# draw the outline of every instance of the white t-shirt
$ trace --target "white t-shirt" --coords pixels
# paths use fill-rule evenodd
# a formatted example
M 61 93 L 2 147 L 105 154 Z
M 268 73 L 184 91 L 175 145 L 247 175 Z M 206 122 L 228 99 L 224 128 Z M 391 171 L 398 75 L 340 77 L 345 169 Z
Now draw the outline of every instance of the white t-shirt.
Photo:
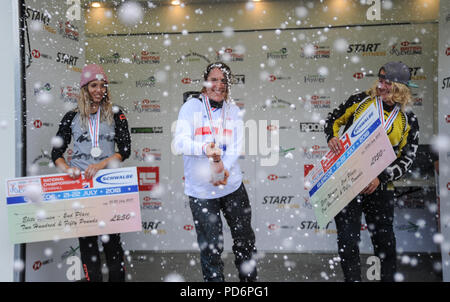
M 243 140 L 243 121 L 240 113 L 240 109 L 232 102 L 224 103 L 222 108 L 212 108 L 211 114 L 213 121 L 212 127 L 216 134 L 217 143 L 223 146 L 222 160 L 225 168 L 230 174 L 226 186 L 215 186 L 210 182 L 211 178 L 210 162 L 205 153 L 204 148 L 206 144 L 214 141 L 208 116 L 202 100 L 195 98 L 191 98 L 181 107 L 178 118 L 173 146 L 174 150 L 179 154 L 183 154 L 184 164 L 185 188 L 185 194 L 196 198 L 209 199 L 219 198 L 227 195 L 237 190 L 240 186 L 242 182 L 242 173 L 238 161 L 241 151 Z M 225 123 L 221 123 L 223 114 L 225 109 Z M 224 135 L 219 135 L 221 131 Z

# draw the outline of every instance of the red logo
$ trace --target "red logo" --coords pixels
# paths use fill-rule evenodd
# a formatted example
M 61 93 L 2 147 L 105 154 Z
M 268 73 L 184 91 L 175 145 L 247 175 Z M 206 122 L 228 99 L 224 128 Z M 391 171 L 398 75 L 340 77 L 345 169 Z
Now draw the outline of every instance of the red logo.
M 142 104 L 146 105 L 150 104 L 150 100 L 148 99 L 144 99 L 142 102 Z
M 361 224 L 361 231 L 364 231 L 368 229 L 368 225 L 366 224 Z
M 159 167 L 137 167 L 139 186 L 139 191 L 151 191 L 154 187 L 155 186 L 159 184 Z
M 190 225 L 185 225 L 183 228 L 185 229 L 183 230 L 190 231 L 194 229 L 194 226 Z
M 42 265 L 42 262 L 38 260 L 39 261 L 36 261 L 33 265 L 33 269 L 36 271 L 40 269 Z
M 123 114 L 122 114 L 119 116 L 120 120 L 124 120 L 125 119 L 126 121 L 126 116 Z
M 141 55 L 145 56 L 149 55 L 149 52 L 147 51 L 143 51 L 142 50 Z
M 320 146 L 319 145 L 316 145 L 312 146 L 312 149 L 315 150 L 319 150 L 320 148 Z
M 190 78 L 184 78 L 180 81 L 184 84 L 190 84 L 192 82 Z
M 450 190 L 450 181 L 447 185 L 447 189 Z
M 275 75 L 270 75 L 269 77 L 269 81 L 272 82 L 273 82 L 277 79 Z
M 314 168 L 314 165 L 310 164 L 306 164 L 308 165 L 304 165 L 304 176 L 306 177 L 310 171 Z
M 449 56 L 450 56 L 450 48 L 449 46 L 446 50 L 446 55 Z
M 40 58 L 41 55 L 39 51 L 35 49 L 32 51 L 32 56 L 35 58 Z
M 151 200 L 152 199 L 148 196 L 146 196 L 142 199 L 147 202 Z
M 35 127 L 36 128 L 41 128 L 43 124 L 42 121 L 38 120 L 35 120 L 33 124 Z
M 357 79 L 362 79 L 364 77 L 363 73 L 357 72 L 359 73 L 356 73 L 352 76 Z
M 269 180 L 274 181 L 278 179 L 278 176 L 273 174 L 270 174 L 268 177 Z
M 267 125 L 267 130 L 269 131 L 273 131 L 277 130 L 277 126 L 273 125 L 269 125 L 268 127 Z
M 447 115 L 446 118 L 446 122 L 449 123 L 450 123 L 450 115 Z
M 232 53 L 233 51 L 233 49 L 231 48 L 227 48 L 226 50 L 225 48 L 225 53 Z
M 318 97 L 320 96 L 314 95 L 310 98 L 313 100 L 316 100 L 320 98 Z
M 410 43 L 407 41 L 405 41 L 401 43 L 401 45 L 406 47 L 407 45 L 408 47 Z

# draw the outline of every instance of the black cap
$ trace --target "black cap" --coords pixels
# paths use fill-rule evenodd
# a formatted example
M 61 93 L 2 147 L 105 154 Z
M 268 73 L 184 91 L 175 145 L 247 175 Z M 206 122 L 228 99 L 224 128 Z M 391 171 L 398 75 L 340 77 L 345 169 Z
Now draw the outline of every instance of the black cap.
M 409 87 L 413 87 L 417 88 L 418 86 L 417 84 L 410 82 L 411 78 L 411 74 L 410 70 L 408 66 L 402 62 L 388 62 L 380 68 L 380 72 L 382 68 L 385 72 L 385 75 L 377 75 L 381 78 L 383 78 L 389 81 L 400 83 L 408 86 Z

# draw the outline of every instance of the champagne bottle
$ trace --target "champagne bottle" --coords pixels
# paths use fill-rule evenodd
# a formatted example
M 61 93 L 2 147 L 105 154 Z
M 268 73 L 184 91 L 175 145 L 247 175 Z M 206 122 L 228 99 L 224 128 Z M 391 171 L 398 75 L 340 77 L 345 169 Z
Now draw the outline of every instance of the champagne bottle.
M 224 180 L 225 176 L 224 172 L 225 172 L 224 166 L 222 160 L 216 161 L 212 160 L 212 157 L 210 160 L 210 165 L 212 177 L 212 181 L 213 183 Z

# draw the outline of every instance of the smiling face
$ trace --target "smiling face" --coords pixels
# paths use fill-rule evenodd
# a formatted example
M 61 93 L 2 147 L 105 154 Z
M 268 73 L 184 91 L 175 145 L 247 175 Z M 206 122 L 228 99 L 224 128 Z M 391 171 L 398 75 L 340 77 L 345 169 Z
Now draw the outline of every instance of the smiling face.
M 381 97 L 384 102 L 389 105 L 394 105 L 392 98 L 391 91 L 392 93 L 392 82 L 389 81 L 383 78 L 379 78 L 377 88 L 377 95 Z M 383 77 L 385 75 L 385 71 L 382 69 L 379 74 Z
M 106 83 L 102 80 L 95 80 L 88 83 L 88 91 L 93 103 L 99 105 L 100 103 L 106 95 L 107 91 Z
M 206 94 L 208 98 L 213 100 L 217 102 L 221 102 L 222 101 L 226 98 L 227 90 L 227 80 L 225 76 L 222 71 L 218 68 L 213 68 L 210 72 L 207 78 L 207 82 L 208 84 L 206 88 Z

